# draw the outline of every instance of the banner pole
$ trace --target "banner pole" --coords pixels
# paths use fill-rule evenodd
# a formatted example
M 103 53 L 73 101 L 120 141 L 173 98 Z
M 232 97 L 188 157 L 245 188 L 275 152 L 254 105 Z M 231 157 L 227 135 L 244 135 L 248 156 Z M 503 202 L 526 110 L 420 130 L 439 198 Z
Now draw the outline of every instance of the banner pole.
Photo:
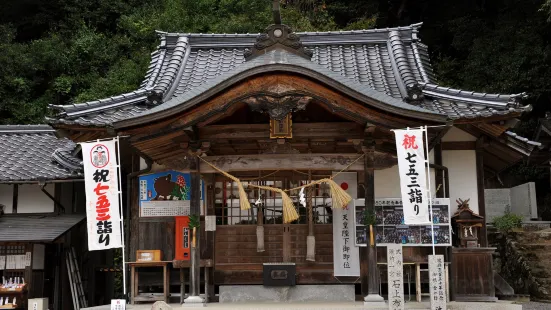
M 119 223 L 121 231 L 122 247 L 122 261 L 123 283 L 123 294 L 125 298 L 127 293 L 126 280 L 126 270 L 125 249 L 124 214 L 123 210 L 122 197 L 121 173 L 120 149 L 120 137 L 118 136 L 116 137 L 117 151 L 117 166 L 118 180 L 118 184 L 119 192 L 118 190 L 119 201 L 119 205 L 120 223 Z M 127 206 L 128 209 L 131 206 Z M 131 193 L 126 193 L 129 194 Z
M 435 244 L 434 227 L 433 212 L 432 203 L 431 182 L 430 159 L 429 149 L 428 130 L 427 126 L 424 126 L 425 136 L 426 144 L 425 142 L 427 160 L 426 158 L 428 177 L 428 191 L 427 189 L 428 194 L 429 200 L 428 199 L 429 204 L 430 216 L 431 228 L 432 250 L 434 256 L 435 254 Z

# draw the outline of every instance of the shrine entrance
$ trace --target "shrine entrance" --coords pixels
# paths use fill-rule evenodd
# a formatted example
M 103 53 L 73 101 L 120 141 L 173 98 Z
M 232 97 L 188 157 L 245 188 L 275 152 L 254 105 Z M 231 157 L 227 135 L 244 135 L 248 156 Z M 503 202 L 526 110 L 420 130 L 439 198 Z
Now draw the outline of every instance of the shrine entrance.
M 267 263 L 280 263 L 285 262 L 296 263 L 297 271 L 315 270 L 331 274 L 333 267 L 333 242 L 331 199 L 328 186 L 323 183 L 305 191 L 307 206 L 300 205 L 299 191 L 288 192 L 299 214 L 299 218 L 295 221 L 287 224 L 283 223 L 283 208 L 281 198 L 278 194 L 267 190 L 247 188 L 248 183 L 285 189 L 294 188 L 308 183 L 309 177 L 308 172 L 298 171 L 262 171 L 258 177 L 242 177 L 251 205 L 251 210 L 240 210 L 237 188 L 234 182 L 220 178 L 215 183 L 215 210 L 217 225 L 215 244 L 215 274 L 224 278 L 223 284 L 262 284 L 262 264 Z M 312 233 L 316 236 L 316 253 L 315 262 L 306 261 L 307 243 L 307 236 Z M 258 240 L 258 227 L 263 227 L 264 239 L 262 246 Z M 232 277 L 237 269 L 241 275 L 245 271 L 249 276 L 236 278 Z M 313 283 L 314 278 L 299 279 L 300 284 Z M 329 176 L 330 172 L 325 172 L 324 177 Z M 312 209 L 311 216 L 309 210 L 310 204 Z

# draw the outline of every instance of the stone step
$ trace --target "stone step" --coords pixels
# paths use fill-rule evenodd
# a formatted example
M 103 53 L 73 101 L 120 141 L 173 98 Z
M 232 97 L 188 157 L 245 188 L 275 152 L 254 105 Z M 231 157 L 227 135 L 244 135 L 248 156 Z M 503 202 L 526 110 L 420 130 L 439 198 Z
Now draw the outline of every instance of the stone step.
M 517 243 L 516 245 L 519 250 L 524 251 L 532 251 L 540 253 L 546 253 L 551 254 L 551 243 L 548 244 L 544 243 L 528 243 L 520 244 L 522 243 Z
M 543 266 L 539 264 L 535 264 L 534 266 L 530 266 L 531 272 L 532 275 L 537 278 L 551 278 L 551 270 L 547 267 Z
M 510 234 L 510 236 L 513 240 L 523 244 L 538 243 L 551 244 L 551 232 L 549 231 L 540 231 L 536 232 L 514 232 Z

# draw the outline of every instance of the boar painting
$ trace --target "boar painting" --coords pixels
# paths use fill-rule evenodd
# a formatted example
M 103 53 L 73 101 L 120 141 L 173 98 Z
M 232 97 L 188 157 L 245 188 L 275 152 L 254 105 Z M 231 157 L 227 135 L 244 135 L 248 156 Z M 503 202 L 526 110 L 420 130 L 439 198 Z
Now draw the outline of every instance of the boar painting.
M 172 181 L 172 174 L 168 174 L 154 179 L 154 185 L 153 185 L 156 195 L 150 200 L 189 200 L 190 187 L 186 185 L 186 181 L 183 175 L 177 175 L 176 181 Z

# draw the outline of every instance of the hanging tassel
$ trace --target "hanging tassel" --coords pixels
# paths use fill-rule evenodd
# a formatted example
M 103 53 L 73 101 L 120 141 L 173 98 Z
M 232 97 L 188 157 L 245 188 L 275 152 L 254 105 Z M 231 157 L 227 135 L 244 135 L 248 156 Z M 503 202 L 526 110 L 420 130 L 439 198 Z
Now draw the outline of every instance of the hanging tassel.
M 257 245 L 257 252 L 263 252 L 265 251 L 264 244 L 264 227 L 262 226 L 258 226 L 256 227 Z
M 335 182 L 331 179 L 323 179 L 319 181 L 325 182 L 329 184 L 331 193 L 332 201 L 332 207 L 335 208 L 343 209 L 352 201 L 352 197 Z
M 248 210 L 250 209 L 250 205 L 248 196 L 244 189 L 242 182 L 239 179 L 232 175 L 226 172 L 207 161 L 198 155 L 197 157 L 217 171 L 235 182 L 238 188 L 240 204 L 240 209 L 243 210 Z
M 307 236 L 307 249 L 306 260 L 309 261 L 315 261 L 315 236 Z
M 298 219 L 299 217 L 293 202 L 291 198 L 284 191 L 280 189 L 266 186 L 261 186 L 250 184 L 248 186 L 252 187 L 272 191 L 280 193 L 282 199 L 283 211 L 283 222 L 287 224 L 292 222 Z

